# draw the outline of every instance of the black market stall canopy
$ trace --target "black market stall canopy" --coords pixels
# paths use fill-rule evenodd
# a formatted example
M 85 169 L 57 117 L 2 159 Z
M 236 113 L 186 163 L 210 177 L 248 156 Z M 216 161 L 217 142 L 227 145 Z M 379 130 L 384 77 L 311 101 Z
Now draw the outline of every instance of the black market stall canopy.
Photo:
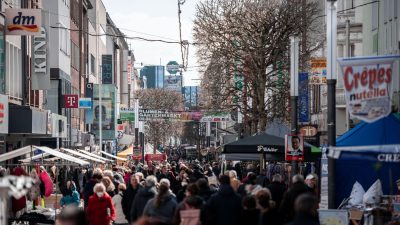
M 224 145 L 223 154 L 225 154 L 225 160 L 260 160 L 260 155 L 263 150 L 266 154 L 266 161 L 285 161 L 285 138 L 280 137 L 272 135 L 266 133 L 262 133 L 257 135 L 238 140 Z M 321 156 L 319 154 L 311 154 L 313 146 L 305 142 L 305 161 L 314 161 Z

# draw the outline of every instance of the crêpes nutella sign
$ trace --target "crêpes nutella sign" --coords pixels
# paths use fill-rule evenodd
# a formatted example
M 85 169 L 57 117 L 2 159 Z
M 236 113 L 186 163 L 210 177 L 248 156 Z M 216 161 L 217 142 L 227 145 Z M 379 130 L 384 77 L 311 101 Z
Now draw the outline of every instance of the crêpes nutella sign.
M 392 105 L 392 86 L 393 76 L 395 76 L 393 69 L 393 63 L 397 56 L 384 56 L 382 57 L 374 57 L 352 58 L 339 59 L 340 70 L 343 80 L 346 102 L 348 110 L 351 116 L 370 123 L 385 117 L 391 113 Z

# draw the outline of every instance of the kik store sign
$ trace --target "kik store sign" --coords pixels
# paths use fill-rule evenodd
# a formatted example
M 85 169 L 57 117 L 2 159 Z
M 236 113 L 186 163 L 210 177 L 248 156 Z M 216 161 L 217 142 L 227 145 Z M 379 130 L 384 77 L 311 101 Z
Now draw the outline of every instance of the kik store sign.
M 42 26 L 42 13 L 41 9 L 14 9 L 8 8 L 5 10 L 6 14 L 6 35 L 39 35 L 41 31 L 40 29 Z

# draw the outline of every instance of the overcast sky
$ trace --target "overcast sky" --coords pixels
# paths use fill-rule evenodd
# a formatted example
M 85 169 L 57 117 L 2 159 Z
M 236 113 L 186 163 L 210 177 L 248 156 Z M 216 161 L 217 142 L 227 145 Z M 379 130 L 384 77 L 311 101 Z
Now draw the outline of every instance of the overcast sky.
M 153 39 L 161 39 L 173 41 L 179 41 L 178 11 L 177 0 L 103 0 L 106 9 L 112 19 L 118 28 L 127 36 L 138 36 Z M 137 62 L 145 64 L 156 65 L 165 65 L 172 60 L 182 63 L 180 48 L 180 44 L 169 44 L 157 42 L 150 42 L 135 40 L 128 40 L 135 55 Z M 195 13 L 196 3 L 200 0 L 186 0 L 185 4 L 181 8 L 182 12 L 181 16 L 182 20 L 182 32 L 183 40 L 187 40 L 192 41 L 192 30 Z M 198 83 L 198 78 L 198 74 L 195 68 L 190 68 L 184 74 L 184 85 L 194 85 Z M 195 51 L 194 46 L 189 46 L 189 67 L 196 66 L 197 63 L 194 55 Z

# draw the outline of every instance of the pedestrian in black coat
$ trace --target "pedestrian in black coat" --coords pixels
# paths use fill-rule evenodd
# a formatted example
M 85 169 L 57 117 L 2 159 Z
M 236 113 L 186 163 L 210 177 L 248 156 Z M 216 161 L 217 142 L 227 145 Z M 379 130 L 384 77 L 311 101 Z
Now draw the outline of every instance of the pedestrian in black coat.
M 294 204 L 298 196 L 305 193 L 310 193 L 310 189 L 308 187 L 304 182 L 304 177 L 300 175 L 295 175 L 292 179 L 292 185 L 284 196 L 280 208 L 280 212 L 283 217 L 285 223 L 289 222 L 293 220 L 295 215 Z
M 211 196 L 204 209 L 206 211 L 202 217 L 202 224 L 207 225 L 240 225 L 242 213 L 241 200 L 240 196 L 234 192 L 233 188 L 230 185 L 230 180 L 229 176 L 225 175 L 220 175 L 219 181 L 221 185 L 219 191 L 215 194 Z
M 145 187 L 138 191 L 132 204 L 131 210 L 130 213 L 130 221 L 134 222 L 143 215 L 143 211 L 148 201 L 153 198 L 157 193 L 156 187 L 157 179 L 155 176 L 148 176 L 145 183 Z
M 91 177 L 85 185 L 84 187 L 83 194 L 84 204 L 85 208 L 87 207 L 88 203 L 90 197 L 94 194 L 93 191 L 94 186 L 102 180 L 103 176 L 101 170 L 94 170 L 93 173 L 89 172 L 88 176 L 89 175 L 92 174 L 91 176 Z
M 261 212 L 260 219 L 258 225 L 282 225 L 282 219 L 278 211 L 275 206 L 275 202 L 272 201 L 271 193 L 270 192 L 267 188 L 262 189 L 256 193 L 257 204 Z
M 272 197 L 272 199 L 278 207 L 280 206 L 284 195 L 286 191 L 286 187 L 285 184 L 282 183 L 282 178 L 280 174 L 275 174 L 272 179 L 272 183 L 266 187 L 270 190 Z
M 197 179 L 196 185 L 198 189 L 198 196 L 202 198 L 203 200 L 203 201 L 207 202 L 210 198 L 212 195 L 216 193 L 216 190 L 211 188 L 207 180 L 208 179 L 202 178 L 198 180 Z
M 320 225 L 317 208 L 318 208 L 318 201 L 316 197 L 312 194 L 310 193 L 306 193 L 301 195 L 296 199 L 295 203 L 295 207 L 296 215 L 293 220 L 289 223 L 286 225 Z
M 130 182 L 128 185 L 127 189 L 124 191 L 121 203 L 123 211 L 124 214 L 126 219 L 128 220 L 129 224 L 132 222 L 130 216 L 130 214 L 135 197 L 142 187 L 139 182 L 138 177 L 134 175 L 133 174 L 130 178 Z
M 257 209 L 257 205 L 255 197 L 251 195 L 248 195 L 243 198 L 242 203 L 243 209 L 242 220 L 241 224 L 244 225 L 258 225 L 260 217 L 260 211 L 261 210 Z

